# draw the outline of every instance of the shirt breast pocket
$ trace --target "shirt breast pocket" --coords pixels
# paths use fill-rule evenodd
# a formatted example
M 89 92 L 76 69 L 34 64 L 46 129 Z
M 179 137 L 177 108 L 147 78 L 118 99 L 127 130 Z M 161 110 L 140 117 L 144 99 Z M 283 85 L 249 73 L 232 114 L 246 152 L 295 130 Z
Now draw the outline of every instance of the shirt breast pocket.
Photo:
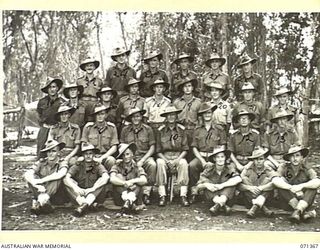
M 88 137 L 89 141 L 89 143 L 93 144 L 95 146 L 99 145 L 98 144 L 98 140 L 99 138 L 97 133 L 90 133 Z
M 106 133 L 102 134 L 102 139 L 101 137 L 102 143 L 103 145 L 106 150 L 108 150 L 110 147 L 111 139 L 111 135 L 109 133 Z
M 141 146 L 143 150 L 147 150 L 149 147 L 149 141 L 147 137 L 140 137 L 139 139 Z

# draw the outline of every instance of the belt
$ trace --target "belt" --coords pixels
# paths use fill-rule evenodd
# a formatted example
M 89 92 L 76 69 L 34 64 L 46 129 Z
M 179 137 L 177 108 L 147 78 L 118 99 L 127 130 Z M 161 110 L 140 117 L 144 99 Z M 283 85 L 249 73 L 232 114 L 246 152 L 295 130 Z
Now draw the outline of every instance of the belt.
M 44 124 L 46 123 L 42 124 L 42 127 L 50 129 L 54 127 L 54 125 Z
M 82 96 L 82 98 L 81 99 L 85 101 L 96 101 L 99 99 L 97 97 L 91 96 Z
M 212 156 L 213 154 L 213 152 L 199 152 L 201 156 L 206 158 Z

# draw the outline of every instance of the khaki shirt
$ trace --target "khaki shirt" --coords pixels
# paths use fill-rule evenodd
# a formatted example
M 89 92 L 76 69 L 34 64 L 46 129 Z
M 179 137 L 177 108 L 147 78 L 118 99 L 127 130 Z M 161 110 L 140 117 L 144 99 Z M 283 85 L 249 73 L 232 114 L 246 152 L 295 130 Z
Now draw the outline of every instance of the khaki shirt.
M 196 148 L 201 152 L 212 153 L 214 148 L 219 145 L 226 145 L 227 141 L 226 134 L 223 127 L 218 125 L 212 125 L 208 131 L 205 126 L 197 127 L 195 130 L 192 143 L 191 146 Z
M 162 123 L 165 121 L 165 117 L 161 117 L 160 115 L 171 103 L 170 99 L 164 96 L 160 102 L 157 102 L 154 96 L 146 98 L 145 105 L 146 111 L 147 111 L 145 115 L 148 119 L 147 118 L 148 123 Z
M 229 102 L 225 101 L 221 99 L 218 103 L 216 103 L 212 100 L 209 102 L 212 104 L 217 105 L 217 109 L 213 112 L 212 121 L 213 123 L 223 125 L 231 124 L 232 120 L 232 110 L 230 105 Z
M 138 98 L 134 99 L 129 95 L 127 95 L 120 98 L 118 107 L 117 112 L 117 121 L 120 122 L 124 119 L 131 109 L 137 107 L 142 110 L 143 109 L 145 109 L 145 98 L 138 96 L 136 97 Z
M 57 123 L 57 120 L 55 119 L 55 115 L 57 112 L 60 106 L 64 101 L 61 97 L 57 97 L 57 98 L 53 100 L 47 95 L 46 96 L 42 98 L 38 101 L 37 108 L 37 112 L 39 116 L 39 124 L 41 127 L 44 123 L 46 124 L 53 125 Z
M 190 70 L 188 70 L 186 74 L 181 71 L 179 71 L 174 74 L 173 75 L 172 79 L 171 96 L 173 99 L 177 98 L 181 94 L 177 89 L 176 85 L 180 82 L 186 79 L 187 78 L 192 79 L 196 79 L 198 78 L 196 73 Z M 196 89 L 193 91 L 197 92 L 198 90 Z M 199 89 L 199 86 L 198 87 Z
M 187 151 L 189 148 L 187 141 L 187 137 L 184 126 L 180 125 L 181 124 L 176 124 L 176 125 L 172 130 L 166 125 L 159 127 L 159 133 L 157 134 L 156 147 L 156 152 L 158 153 L 173 152 L 178 152 Z
M 239 129 L 232 134 L 230 136 L 228 145 L 228 149 L 236 155 L 245 156 L 251 156 L 253 151 L 255 147 L 260 146 L 261 142 L 260 141 L 260 135 L 258 131 L 254 129 L 250 129 L 248 133 L 246 134 L 242 134 Z
M 65 148 L 75 148 L 76 145 L 80 144 L 81 135 L 81 131 L 79 126 L 77 124 L 69 123 L 68 123 L 67 127 L 62 127 L 62 124 L 59 122 L 55 127 L 50 130 L 50 134 L 54 140 L 65 143 Z
M 81 128 L 85 125 L 86 121 L 85 112 L 85 103 L 81 100 L 77 100 L 79 101 L 75 104 L 72 104 L 70 99 L 67 103 L 68 106 L 75 108 L 75 111 L 70 118 L 70 122 L 76 124 Z
M 124 166 L 126 165 L 122 162 L 120 162 L 120 163 L 113 166 L 110 171 L 110 175 L 112 173 L 118 174 L 116 175 L 121 175 L 125 181 L 130 180 L 136 178 L 138 178 L 142 176 L 146 176 L 146 174 L 143 168 L 142 167 L 138 167 L 135 162 L 133 162 L 129 165 L 131 166 Z
M 103 82 L 100 78 L 96 77 L 95 77 L 91 80 L 90 81 L 86 75 L 77 79 L 77 83 L 78 85 L 82 85 L 84 88 L 83 96 L 88 96 L 92 97 L 97 98 L 96 94 L 101 88 L 103 84 Z
M 88 124 L 84 127 L 82 136 L 81 141 L 90 143 L 100 150 L 100 153 L 106 153 L 112 146 L 120 144 L 119 143 L 118 136 L 116 127 L 113 123 L 109 122 L 105 122 L 103 126 L 99 128 L 96 123 L 90 123 Z
M 42 158 L 34 164 L 32 168 L 37 176 L 40 178 L 43 178 L 57 172 L 63 168 L 68 168 L 68 165 L 66 161 L 63 161 L 63 159 L 58 159 L 55 161 L 49 161 L 48 158 Z
M 169 82 L 168 77 L 165 71 L 159 69 L 159 70 L 154 73 L 150 73 L 152 72 L 149 70 L 146 71 L 141 74 L 140 79 L 140 80 L 144 82 L 143 88 L 139 91 L 141 91 L 141 96 L 145 97 L 149 97 L 153 95 L 154 94 L 152 90 L 150 88 L 151 84 L 155 82 L 157 79 L 161 79 L 165 81 L 165 82 Z
M 155 139 L 153 129 L 149 126 L 145 124 L 141 124 L 140 128 L 135 129 L 133 125 L 131 124 L 124 127 L 121 132 L 120 141 L 121 143 L 125 143 L 129 144 L 133 142 L 137 145 L 136 157 L 143 157 L 148 151 L 152 145 L 155 145 Z
M 189 100 L 187 101 L 184 96 L 181 97 L 176 99 L 173 104 L 177 109 L 181 109 L 183 111 L 182 112 L 178 114 L 178 121 L 183 124 L 186 128 L 187 129 L 189 129 L 189 127 L 194 127 L 197 125 L 198 121 L 198 112 L 200 108 L 201 103 L 200 99 L 194 96 Z
M 244 82 L 250 82 L 255 88 L 259 96 L 258 97 L 262 95 L 263 91 L 264 85 L 261 75 L 260 75 L 256 73 L 252 73 L 252 75 L 248 78 L 247 78 L 242 74 L 234 79 L 234 93 L 237 99 L 238 100 L 239 100 L 243 99 L 241 95 L 241 90 L 243 86 Z
M 232 163 L 226 165 L 220 174 L 217 173 L 216 168 L 214 164 L 212 164 L 206 168 L 204 170 L 200 175 L 200 180 L 199 178 L 198 184 L 206 183 L 219 184 L 223 183 L 232 178 L 239 175 L 236 170 L 235 165 Z
M 272 176 L 272 168 L 268 167 L 264 167 L 262 170 L 258 171 L 258 169 L 253 165 L 252 164 L 249 168 L 245 168 L 241 173 L 242 183 L 246 185 L 257 186 L 264 185 L 270 182 L 271 182 Z
M 218 74 L 214 74 L 211 71 L 204 73 L 204 75 L 201 81 L 201 85 L 202 95 L 205 99 L 207 98 L 211 99 L 210 93 L 206 92 L 205 89 L 205 84 L 215 81 L 217 81 L 223 84 L 224 85 L 226 90 L 229 91 L 231 88 L 231 83 L 229 75 L 219 70 Z
M 136 74 L 135 70 L 127 65 L 122 69 L 119 68 L 117 63 L 116 65 L 111 67 L 107 70 L 105 82 L 107 86 L 108 86 L 114 90 L 123 92 L 125 91 L 124 88 L 127 84 L 130 78 L 136 78 Z
M 75 181 L 77 181 L 79 187 L 85 189 L 93 187 L 97 180 L 105 173 L 107 173 L 107 171 L 103 165 L 98 163 L 94 161 L 90 164 L 87 163 L 83 161 L 81 161 L 72 166 L 71 166 L 68 172 Z

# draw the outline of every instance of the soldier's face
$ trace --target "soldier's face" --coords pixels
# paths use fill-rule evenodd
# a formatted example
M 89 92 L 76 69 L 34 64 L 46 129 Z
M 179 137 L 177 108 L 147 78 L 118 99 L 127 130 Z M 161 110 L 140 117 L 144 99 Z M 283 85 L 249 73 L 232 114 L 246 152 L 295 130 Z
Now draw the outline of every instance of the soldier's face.
M 157 85 L 154 87 L 155 94 L 158 95 L 162 95 L 164 91 L 165 87 L 161 84 Z
M 84 152 L 83 153 L 84 161 L 88 163 L 92 162 L 93 161 L 94 153 L 92 150 L 88 150 Z
M 210 88 L 210 92 L 212 99 L 216 100 L 220 98 L 221 94 L 221 90 L 216 88 Z
M 221 62 L 218 60 L 213 60 L 211 63 L 211 68 L 216 70 L 219 69 L 220 65 L 221 67 Z
M 111 92 L 103 92 L 101 95 L 101 97 L 102 101 L 106 102 L 110 102 L 113 96 Z
M 277 119 L 277 123 L 279 127 L 286 127 L 288 119 L 286 118 L 288 117 L 281 117 Z
M 94 69 L 95 71 L 95 67 L 94 63 L 89 63 L 85 65 L 84 68 L 86 72 L 86 73 L 90 74 L 93 73 Z
M 47 152 L 47 156 L 49 161 L 53 161 L 56 160 L 59 154 L 59 147 L 58 146 L 54 147 L 53 149 L 51 149 Z
M 48 90 L 48 95 L 53 96 L 55 96 L 57 94 L 58 90 L 58 86 L 56 82 L 52 82 L 49 87 Z
M 243 93 L 243 96 L 245 101 L 249 101 L 253 100 L 254 95 L 254 91 L 252 90 L 245 90 L 241 93 Z
M 221 153 L 216 154 L 215 159 L 216 165 L 220 166 L 224 166 L 226 159 L 225 153 L 223 152 L 219 152 Z
M 298 166 L 302 163 L 303 159 L 303 157 L 301 153 L 302 152 L 297 152 L 293 154 L 289 157 L 289 159 L 290 161 L 293 166 Z
M 256 167 L 260 169 L 264 167 L 263 166 L 265 160 L 264 156 L 260 156 L 262 157 L 259 157 L 253 160 Z
M 168 123 L 172 123 L 171 124 L 176 122 L 177 116 L 177 114 L 175 113 L 169 113 L 166 118 Z
M 189 60 L 187 59 L 181 59 L 180 62 L 180 68 L 185 70 L 189 68 Z
M 287 103 L 289 98 L 289 97 L 288 93 L 285 93 L 279 96 L 278 97 L 279 103 L 283 105 Z
M 248 63 L 242 66 L 242 68 L 243 72 L 248 73 L 252 71 L 252 64 L 250 63 Z
M 141 123 L 142 119 L 142 115 L 139 111 L 139 113 L 136 113 L 132 115 L 132 123 L 135 125 L 139 125 Z
M 158 57 L 155 57 L 149 60 L 149 65 L 151 68 L 155 68 L 159 66 L 159 61 Z
M 134 159 L 134 155 L 131 149 L 129 147 L 123 154 L 123 162 L 128 164 L 129 163 Z
M 139 85 L 137 84 L 133 84 L 135 85 L 130 86 L 129 90 L 130 94 L 134 94 L 134 95 L 138 94 L 139 90 Z
M 203 112 L 203 117 L 204 121 L 208 122 L 212 120 L 212 118 L 213 112 L 210 110 L 206 111 L 204 114 Z
M 60 113 L 60 120 L 63 124 L 64 123 L 68 122 L 70 117 L 70 113 L 67 111 Z
M 127 60 L 127 55 L 126 54 L 122 54 L 116 57 L 115 58 L 116 61 L 121 64 L 125 63 Z
M 190 82 L 185 84 L 184 83 L 183 90 L 184 94 L 192 94 L 193 90 L 193 86 Z
M 106 111 L 101 111 L 97 113 L 96 116 L 96 122 L 101 123 L 105 121 L 106 113 Z
M 77 88 L 75 86 L 74 88 L 70 88 L 69 90 L 69 94 L 70 98 L 76 98 L 78 96 L 79 92 Z
M 250 121 L 249 116 L 247 115 L 241 115 L 239 119 L 240 126 L 245 127 L 249 125 Z

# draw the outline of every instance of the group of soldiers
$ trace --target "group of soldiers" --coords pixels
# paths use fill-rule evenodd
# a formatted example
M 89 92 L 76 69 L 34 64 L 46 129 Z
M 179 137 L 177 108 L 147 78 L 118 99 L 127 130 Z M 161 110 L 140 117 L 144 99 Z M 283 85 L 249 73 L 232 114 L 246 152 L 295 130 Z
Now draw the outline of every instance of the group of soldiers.
M 163 55 L 156 51 L 151 51 L 143 61 L 148 68 L 137 78 L 135 70 L 128 65 L 129 50 L 117 47 L 111 56 L 116 64 L 108 69 L 105 81 L 95 75 L 95 71 L 99 66 L 100 62 L 89 57 L 79 65 L 84 74 L 73 83 L 67 83 L 58 78 L 50 78 L 40 90 L 47 95 L 39 100 L 37 110 L 39 115 L 38 160 L 31 169 L 26 172 L 25 177 L 33 193 L 31 212 L 36 214 L 53 212 L 52 197 L 66 195 L 79 206 L 74 210 L 74 216 L 81 216 L 99 207 L 109 195 L 117 206 L 121 206 L 125 212 L 136 211 L 153 202 L 151 195 L 157 190 L 159 195 L 158 206 L 165 206 L 169 198 L 174 195 L 172 186 L 168 189 L 169 180 L 180 188 L 180 201 L 182 206 L 188 206 L 204 198 L 209 201 L 211 215 L 229 214 L 236 196 L 241 198 L 248 208 L 247 216 L 254 218 L 259 211 L 269 217 L 274 213 L 266 206 L 267 202 L 277 197 L 293 210 L 289 220 L 298 222 L 315 218 L 316 214 L 313 204 L 320 182 L 318 175 L 306 159 L 310 151 L 301 145 L 301 138 L 297 134 L 300 110 L 290 105 L 291 90 L 286 87 L 279 88 L 275 94 L 278 104 L 268 108 L 263 105 L 260 100 L 264 86 L 261 76 L 253 72 L 253 66 L 257 59 L 244 54 L 237 66 L 242 73 L 232 81 L 222 69 L 226 59 L 213 52 L 205 63 L 209 70 L 200 77 L 190 70 L 195 57 L 183 53 L 173 62 L 179 67 L 170 80 L 165 71 L 158 69 Z M 230 103 L 230 97 L 235 97 L 236 103 Z

